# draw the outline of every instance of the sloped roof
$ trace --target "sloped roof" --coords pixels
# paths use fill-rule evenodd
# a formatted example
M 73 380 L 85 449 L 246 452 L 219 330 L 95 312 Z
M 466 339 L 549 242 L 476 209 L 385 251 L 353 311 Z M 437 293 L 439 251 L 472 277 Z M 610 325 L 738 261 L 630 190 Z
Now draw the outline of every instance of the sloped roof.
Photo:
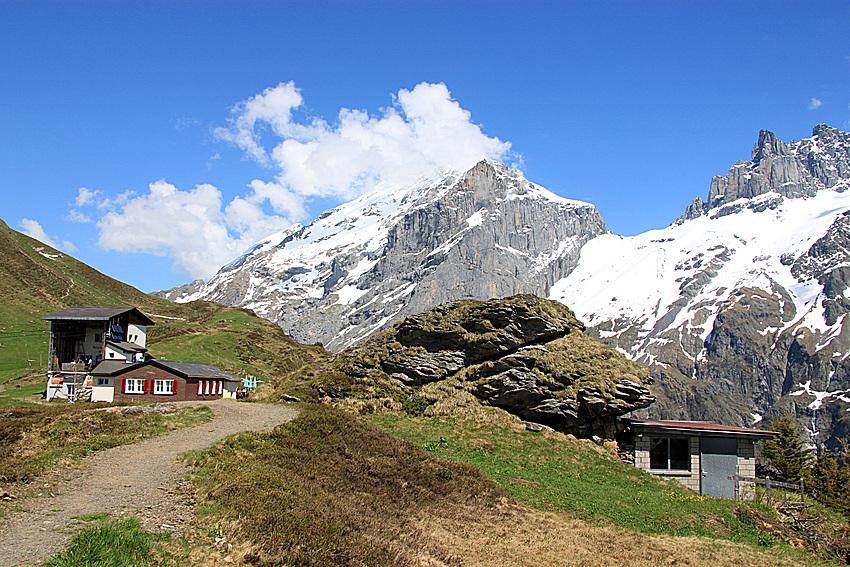
M 41 317 L 41 319 L 52 321 L 56 320 L 93 321 L 108 321 L 112 318 L 126 313 L 130 313 L 140 320 L 144 325 L 154 325 L 155 323 L 147 316 L 135 307 L 124 306 L 122 307 L 71 307 Z
M 160 366 L 164 366 L 188 377 L 197 378 L 219 378 L 231 381 L 241 381 L 241 379 L 211 365 L 200 363 L 176 361 L 158 360 L 154 360 L 150 361 Z
M 123 360 L 104 360 L 98 364 L 91 370 L 90 374 L 94 376 L 114 376 L 122 372 L 135 368 L 144 364 L 144 362 L 135 362 L 129 363 Z
M 778 436 L 776 432 L 765 430 L 727 426 L 707 422 L 691 421 L 652 420 L 633 419 L 629 418 L 622 421 L 635 433 L 655 433 L 689 435 L 696 435 L 706 437 L 725 437 L 746 438 L 755 440 L 760 439 L 772 439 Z
M 177 374 L 186 378 L 209 379 L 218 379 L 233 382 L 242 382 L 241 378 L 234 376 L 208 364 L 189 362 L 149 359 L 142 362 L 129 363 L 119 360 L 105 360 L 100 363 L 91 371 L 91 375 L 106 376 L 116 376 L 137 368 L 148 365 L 157 366 L 173 374 Z

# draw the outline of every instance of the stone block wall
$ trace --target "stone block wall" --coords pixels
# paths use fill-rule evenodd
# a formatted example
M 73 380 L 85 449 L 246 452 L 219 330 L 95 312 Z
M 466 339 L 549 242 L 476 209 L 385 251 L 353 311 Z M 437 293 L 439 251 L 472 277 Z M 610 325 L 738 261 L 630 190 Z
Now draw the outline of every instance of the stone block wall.
M 756 467 L 755 448 L 754 444 L 751 440 L 739 439 L 737 447 L 737 475 L 744 477 L 752 478 L 756 477 Z M 739 482 L 736 497 L 740 500 L 752 500 L 755 496 L 755 484 L 751 483 Z

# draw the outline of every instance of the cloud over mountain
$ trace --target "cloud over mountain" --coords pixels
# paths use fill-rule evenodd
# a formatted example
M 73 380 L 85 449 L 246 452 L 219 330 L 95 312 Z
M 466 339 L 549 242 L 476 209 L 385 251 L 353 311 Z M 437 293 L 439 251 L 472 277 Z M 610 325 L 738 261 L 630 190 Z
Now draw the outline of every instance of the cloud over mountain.
M 69 216 L 76 219 L 88 218 L 82 209 L 100 210 L 98 245 L 111 251 L 155 253 L 173 258 L 175 271 L 192 278 L 209 278 L 220 267 L 256 241 L 295 222 L 308 220 L 306 202 L 315 197 L 347 200 L 369 192 L 380 184 L 405 185 L 425 175 L 448 169 L 465 171 L 483 157 L 501 158 L 509 152 L 511 144 L 485 135 L 443 84 L 421 83 L 411 90 L 401 89 L 392 99 L 392 105 L 373 115 L 363 110 L 340 109 L 335 123 L 305 114 L 302 94 L 292 81 L 269 88 L 235 105 L 228 125 L 213 129 L 217 139 L 233 144 L 270 171 L 271 180 L 255 179 L 247 184 L 246 192 L 227 201 L 219 189 L 206 183 L 186 191 L 161 180 L 151 184 L 145 194 L 126 193 L 110 200 L 97 190 L 81 189 Z
M 299 122 L 294 117 L 294 111 L 305 106 L 300 90 L 290 81 L 269 88 L 234 107 L 229 126 L 215 129 L 216 136 L 243 149 L 249 157 L 266 166 L 276 169 L 275 179 L 280 189 L 304 196 L 328 196 L 350 199 L 365 193 L 381 182 L 400 185 L 415 181 L 419 176 L 448 168 L 465 171 L 483 157 L 499 158 L 508 152 L 511 144 L 487 136 L 471 120 L 470 113 L 460 107 L 444 84 L 419 83 L 412 91 L 401 89 L 395 97 L 393 106 L 382 109 L 380 116 L 371 116 L 364 110 L 340 109 L 335 125 L 317 117 L 305 117 Z M 264 147 L 263 140 L 269 132 L 277 139 L 272 147 Z

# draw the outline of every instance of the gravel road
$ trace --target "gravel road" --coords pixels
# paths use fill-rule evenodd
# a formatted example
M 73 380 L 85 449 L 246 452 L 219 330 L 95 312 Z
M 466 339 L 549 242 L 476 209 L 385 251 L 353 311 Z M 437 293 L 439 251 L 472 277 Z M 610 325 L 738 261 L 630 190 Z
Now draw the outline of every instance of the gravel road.
M 10 513 L 0 520 L 0 567 L 9 567 L 25 564 L 38 564 L 64 549 L 80 522 L 71 518 L 78 515 L 105 512 L 113 515 L 134 514 L 140 518 L 145 528 L 154 531 L 180 532 L 193 520 L 191 484 L 183 479 L 188 467 L 174 460 L 181 452 L 204 448 L 229 435 L 243 431 L 269 431 L 279 424 L 293 419 L 298 413 L 293 409 L 285 406 L 218 400 L 211 402 L 178 403 L 178 405 L 207 405 L 216 415 L 210 422 L 195 427 L 176 430 L 135 444 L 122 446 L 100 452 L 88 457 L 80 467 L 46 474 L 30 485 L 37 490 L 35 496 L 15 502 L 23 509 Z

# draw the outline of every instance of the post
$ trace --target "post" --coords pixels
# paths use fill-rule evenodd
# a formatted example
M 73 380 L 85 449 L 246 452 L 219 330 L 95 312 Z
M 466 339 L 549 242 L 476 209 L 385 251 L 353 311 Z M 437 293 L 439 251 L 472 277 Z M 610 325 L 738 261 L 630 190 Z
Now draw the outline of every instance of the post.
M 767 502 L 768 506 L 772 506 L 771 489 L 771 484 L 770 477 L 766 476 L 765 482 L 767 498 Z
M 800 481 L 800 482 L 801 504 L 805 504 L 805 482 L 803 476 L 802 478 L 801 476 Z

